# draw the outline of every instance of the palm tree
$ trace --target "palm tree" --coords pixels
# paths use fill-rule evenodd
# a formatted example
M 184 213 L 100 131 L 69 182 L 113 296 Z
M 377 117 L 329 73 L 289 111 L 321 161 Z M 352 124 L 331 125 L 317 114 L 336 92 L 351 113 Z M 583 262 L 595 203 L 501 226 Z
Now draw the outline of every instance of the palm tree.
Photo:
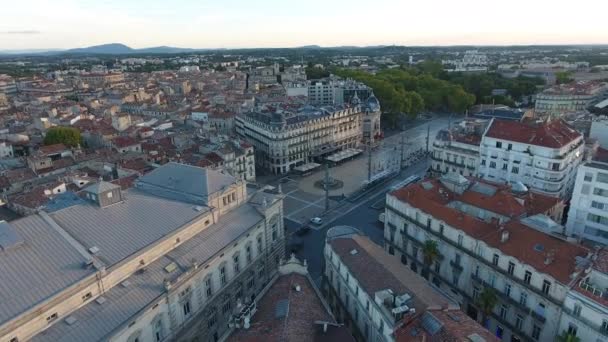
M 581 339 L 573 334 L 568 332 L 565 330 L 560 334 L 562 335 L 557 336 L 557 341 L 560 342 L 581 342 Z
M 423 260 L 424 268 L 422 273 L 423 277 L 428 278 L 429 271 L 432 264 L 438 259 L 440 255 L 437 241 L 431 240 L 426 240 L 423 245 L 422 248 Z
M 487 327 L 490 314 L 491 314 L 498 301 L 498 298 L 493 288 L 489 287 L 484 287 L 483 291 L 479 295 L 477 299 L 477 305 L 480 309 L 482 313 L 482 322 L 484 327 Z

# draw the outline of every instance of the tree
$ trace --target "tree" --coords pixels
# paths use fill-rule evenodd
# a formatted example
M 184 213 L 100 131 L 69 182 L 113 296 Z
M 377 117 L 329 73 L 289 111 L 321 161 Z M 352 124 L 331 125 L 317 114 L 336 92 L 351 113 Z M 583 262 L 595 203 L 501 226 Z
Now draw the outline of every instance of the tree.
M 572 73 L 568 71 L 561 71 L 555 73 L 556 79 L 557 84 L 562 84 L 569 83 L 573 81 L 572 77 Z
M 440 254 L 438 249 L 438 245 L 437 241 L 431 240 L 426 240 L 422 247 L 423 261 L 424 267 L 422 276 L 428 279 L 429 270 L 432 264 L 439 258 Z
M 48 130 L 44 139 L 44 145 L 60 144 L 60 143 L 70 147 L 75 147 L 81 143 L 81 137 L 80 132 L 78 129 L 71 127 L 65 127 L 60 126 L 56 127 L 53 127 Z
M 569 331 L 564 330 L 558 337 L 557 335 L 557 341 L 562 342 L 580 342 L 581 340 L 578 336 L 577 338 L 574 334 L 567 332 Z
M 480 309 L 482 313 L 482 322 L 485 328 L 488 326 L 487 322 L 491 313 L 498 302 L 498 298 L 493 288 L 489 287 L 484 287 L 483 291 L 479 295 L 477 299 L 477 305 Z

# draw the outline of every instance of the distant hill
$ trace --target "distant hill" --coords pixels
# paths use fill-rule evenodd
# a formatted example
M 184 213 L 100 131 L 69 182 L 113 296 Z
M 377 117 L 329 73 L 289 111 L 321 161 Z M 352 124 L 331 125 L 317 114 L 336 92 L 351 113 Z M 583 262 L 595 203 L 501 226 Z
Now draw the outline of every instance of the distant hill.
M 153 54 L 176 53 L 196 51 L 202 51 L 202 50 L 164 46 L 151 47 L 147 48 L 135 49 L 120 43 L 113 43 L 107 44 L 93 46 L 82 48 L 71 49 L 63 51 L 60 53 L 73 54 Z
M 135 50 L 123 44 L 117 43 L 112 43 L 110 44 L 106 44 L 93 46 L 82 48 L 71 49 L 63 51 L 61 53 L 76 54 L 129 54 L 134 52 Z

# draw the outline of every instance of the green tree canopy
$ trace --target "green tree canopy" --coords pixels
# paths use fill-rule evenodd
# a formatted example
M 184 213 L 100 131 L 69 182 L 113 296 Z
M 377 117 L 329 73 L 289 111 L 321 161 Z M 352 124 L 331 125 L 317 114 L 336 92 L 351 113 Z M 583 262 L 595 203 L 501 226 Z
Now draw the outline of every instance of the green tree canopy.
M 59 126 L 57 127 L 53 127 L 48 130 L 44 139 L 44 144 L 47 145 L 57 144 L 61 143 L 67 146 L 71 147 L 75 147 L 81 143 L 81 137 L 80 132 L 78 129 L 71 127 L 65 127 Z
M 482 319 L 484 326 L 487 326 L 487 321 L 489 316 L 492 312 L 498 301 L 498 298 L 494 289 L 490 287 L 484 287 L 483 291 L 479 295 L 476 302 L 477 305 L 480 309 L 482 313 Z

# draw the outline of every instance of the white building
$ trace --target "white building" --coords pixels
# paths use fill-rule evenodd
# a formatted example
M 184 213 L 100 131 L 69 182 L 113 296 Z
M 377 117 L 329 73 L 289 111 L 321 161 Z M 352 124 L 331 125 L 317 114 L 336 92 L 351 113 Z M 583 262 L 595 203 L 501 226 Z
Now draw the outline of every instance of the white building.
M 201 340 L 218 340 L 227 333 L 235 311 L 256 301 L 257 296 L 274 275 L 284 252 L 284 236 L 282 212 L 282 195 L 259 192 L 249 196 L 244 182 L 219 172 L 179 164 L 169 163 L 149 173 L 138 180 L 134 189 L 124 191 L 114 184 L 100 182 L 84 189 L 86 204 L 79 204 L 47 214 L 43 212 L 0 225 L 0 256 L 2 307 L 0 311 L 0 341 L 115 341 L 122 342 L 179 340 L 182 328 L 196 326 Z
M 565 198 L 569 197 L 573 189 L 577 167 L 582 161 L 584 149 L 583 135 L 561 120 L 557 120 L 538 123 L 526 123 L 493 119 L 481 140 L 479 173 L 480 177 L 493 182 L 502 183 L 508 183 L 521 182 L 533 190 L 547 195 Z
M 477 176 L 480 162 L 480 149 L 481 139 L 487 125 L 487 121 L 483 120 L 474 120 L 472 121 L 463 121 L 462 126 L 458 126 L 450 130 L 440 130 L 432 144 L 431 155 L 431 167 L 433 174 L 439 175 L 449 173 L 457 173 L 464 176 Z
M 568 293 L 564 302 L 562 315 L 560 320 L 559 331 L 561 333 L 565 331 L 577 337 L 582 341 L 602 342 L 608 340 L 608 301 L 607 297 L 608 281 L 608 250 L 605 249 L 600 251 L 588 271 L 579 278 L 577 282 Z
M 567 84 L 557 85 L 542 92 L 536 95 L 535 112 L 547 114 L 554 116 L 559 116 L 566 113 L 582 111 L 586 109 L 590 106 L 604 99 L 608 98 L 608 83 L 596 81 L 580 81 Z
M 412 336 L 416 336 L 415 341 L 424 341 L 437 334 L 436 328 L 441 327 L 443 340 L 466 341 L 474 334 L 483 339 L 478 341 L 499 341 L 492 334 L 464 314 L 457 303 L 446 293 L 425 281 L 425 279 L 405 267 L 396 259 L 388 254 L 380 247 L 351 227 L 339 226 L 328 230 L 324 251 L 325 267 L 324 277 L 328 301 L 338 320 L 350 328 L 358 341 L 412 341 Z M 459 321 L 456 330 L 449 322 Z M 429 321 L 434 322 L 434 328 L 427 325 Z M 444 318 L 442 312 L 446 314 Z
M 468 180 L 459 175 L 451 174 L 440 179 L 426 180 L 389 193 L 386 200 L 385 225 L 385 246 L 390 254 L 395 254 L 402 262 L 416 272 L 420 272 L 438 287 L 453 294 L 469 316 L 480 320 L 481 312 L 475 301 L 485 287 L 492 288 L 498 297 L 498 302 L 493 308 L 486 326 L 501 339 L 513 341 L 552 341 L 559 332 L 559 321 L 563 304 L 570 288 L 574 286 L 591 259 L 592 254 L 588 249 L 553 234 L 547 234 L 528 225 L 528 221 L 520 218 L 533 215 L 560 216 L 558 212 L 563 209 L 563 203 L 560 199 L 526 191 L 525 187 L 519 185 L 510 190 L 505 186 L 499 187 L 480 181 Z M 431 264 L 425 263 L 423 245 L 429 240 L 435 241 L 440 255 Z
M 604 245 L 608 245 L 608 158 L 605 157 L 608 151 L 599 148 L 595 160 L 586 162 L 579 166 L 572 198 L 571 205 L 566 226 L 568 235 L 598 243 Z
M 371 97 L 363 105 L 357 104 L 351 106 L 329 107 L 319 107 L 305 106 L 294 111 L 278 110 L 273 112 L 260 110 L 253 112 L 240 114 L 235 119 L 236 132 L 253 146 L 256 154 L 255 158 L 257 165 L 275 174 L 287 173 L 300 165 L 304 165 L 323 158 L 328 155 L 345 149 L 358 147 L 362 141 L 374 144 L 380 135 L 380 107 L 376 97 Z

